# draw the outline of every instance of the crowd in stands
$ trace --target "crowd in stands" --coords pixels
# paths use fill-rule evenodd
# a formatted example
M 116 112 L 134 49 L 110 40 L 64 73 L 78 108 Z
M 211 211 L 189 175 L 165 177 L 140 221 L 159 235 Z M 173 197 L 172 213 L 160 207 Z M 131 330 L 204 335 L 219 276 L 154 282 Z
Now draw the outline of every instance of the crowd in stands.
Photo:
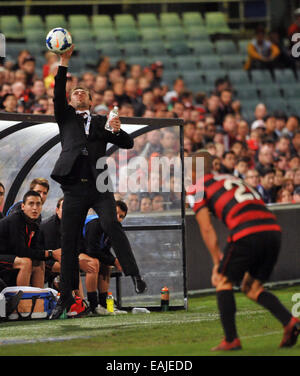
M 239 177 L 258 190 L 266 203 L 287 202 L 300 202 L 300 128 L 298 115 L 280 111 L 270 112 L 265 103 L 257 103 L 252 120 L 244 118 L 241 103 L 235 94 L 235 88 L 227 77 L 218 78 L 211 93 L 203 92 L 199 86 L 199 92 L 191 92 L 182 77 L 178 77 L 171 88 L 164 81 L 164 65 L 158 61 L 145 68 L 137 64 L 129 65 L 123 60 L 111 65 L 109 57 L 100 57 L 95 71 L 88 71 L 78 76 L 69 71 L 67 77 L 67 96 L 75 85 L 90 88 L 93 100 L 91 111 L 95 114 L 108 114 L 115 104 L 119 106 L 119 116 L 135 116 L 151 118 L 184 118 L 184 149 L 187 155 L 205 147 L 214 157 L 215 172 L 228 173 Z M 16 62 L 4 61 L 0 69 L 0 101 L 1 111 L 53 115 L 53 97 L 54 79 L 58 65 L 58 56 L 49 51 L 45 53 L 45 63 L 40 78 L 36 73 L 35 58 L 26 49 L 20 53 Z M 281 57 L 280 64 L 282 68 L 295 68 L 296 64 L 276 43 L 276 37 L 267 40 L 263 29 L 258 29 L 255 37 L 248 45 L 249 58 L 244 69 L 273 69 L 278 57 Z M 148 158 L 161 155 L 171 157 L 179 155 L 179 142 L 178 131 L 165 129 L 151 132 L 146 135 L 136 138 L 134 148 L 129 154 L 129 159 L 135 156 L 142 155 Z M 138 211 L 144 212 L 161 211 L 172 208 L 180 208 L 180 197 L 176 191 L 176 176 L 172 176 L 173 191 L 167 197 L 161 194 L 151 195 L 145 193 L 126 195 L 118 193 L 118 197 L 127 201 L 129 212 Z

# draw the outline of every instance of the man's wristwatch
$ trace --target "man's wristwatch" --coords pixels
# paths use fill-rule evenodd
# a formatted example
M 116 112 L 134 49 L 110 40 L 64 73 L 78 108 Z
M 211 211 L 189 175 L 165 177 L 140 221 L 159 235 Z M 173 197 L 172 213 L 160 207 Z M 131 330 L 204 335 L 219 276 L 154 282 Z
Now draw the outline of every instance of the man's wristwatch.
M 53 251 L 52 250 L 48 250 L 48 255 L 47 259 L 53 259 Z

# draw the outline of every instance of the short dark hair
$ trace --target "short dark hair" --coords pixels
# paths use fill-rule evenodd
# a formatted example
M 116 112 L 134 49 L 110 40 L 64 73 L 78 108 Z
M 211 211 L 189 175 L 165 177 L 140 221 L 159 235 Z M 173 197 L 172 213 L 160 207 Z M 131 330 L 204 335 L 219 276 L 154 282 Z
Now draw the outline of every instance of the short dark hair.
M 119 207 L 125 214 L 126 216 L 128 209 L 127 205 L 124 201 L 118 200 L 116 202 L 116 207 Z
M 259 172 L 259 173 L 261 177 L 265 177 L 267 174 L 274 173 L 275 175 L 275 171 L 274 167 L 270 166 L 268 167 L 262 168 Z
M 231 154 L 235 156 L 236 158 L 236 153 L 235 155 L 234 151 L 230 150 L 229 151 L 225 151 L 222 156 L 222 159 L 225 159 L 228 154 Z
M 23 197 L 23 204 L 25 204 L 28 198 L 29 197 L 33 196 L 35 197 L 39 197 L 42 201 L 42 199 L 39 193 L 35 191 L 31 190 L 30 190 L 28 191 L 27 191 Z
M 71 97 L 74 91 L 78 90 L 82 90 L 88 92 L 89 96 L 89 99 L 92 100 L 92 96 L 90 90 L 88 88 L 80 86 L 76 86 L 76 87 L 72 89 L 70 93 L 70 97 Z

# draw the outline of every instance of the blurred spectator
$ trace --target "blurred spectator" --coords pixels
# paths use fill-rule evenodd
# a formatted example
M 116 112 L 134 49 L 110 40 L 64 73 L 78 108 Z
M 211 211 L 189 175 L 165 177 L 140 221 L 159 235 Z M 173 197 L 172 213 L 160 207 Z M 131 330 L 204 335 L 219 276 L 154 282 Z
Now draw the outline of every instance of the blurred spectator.
M 265 136 L 272 139 L 274 140 L 272 141 L 276 141 L 278 137 L 277 133 L 275 132 L 276 126 L 276 119 L 274 114 L 270 114 L 264 117 L 264 123 L 266 128 L 265 131 Z
M 173 106 L 172 111 L 173 117 L 178 118 L 184 118 L 184 112 L 185 108 L 182 102 L 176 101 Z
M 233 175 L 241 179 L 244 179 L 247 173 L 249 166 L 249 158 L 247 157 L 243 157 L 239 159 L 238 160 L 234 169 Z
M 274 184 L 277 190 L 278 191 L 282 186 L 284 178 L 284 171 L 278 168 L 277 169 L 276 167 L 275 172 Z
M 300 155 L 300 130 L 297 130 L 294 135 L 291 142 L 291 154 L 293 155 L 297 154 Z
M 282 189 L 289 191 L 292 194 L 293 193 L 295 188 L 294 187 L 294 183 L 292 178 L 284 178 L 282 184 Z
M 258 103 L 255 108 L 254 114 L 255 118 L 255 120 L 264 120 L 268 113 L 266 105 L 263 103 Z
M 137 193 L 129 193 L 129 194 L 126 200 L 126 203 L 128 207 L 128 213 L 138 212 L 139 210 L 139 197 Z
M 277 135 L 277 137 L 279 137 L 281 136 L 283 131 L 286 126 L 286 123 L 287 119 L 285 113 L 282 111 L 276 111 L 275 114 L 275 132 Z
M 297 129 L 298 131 L 299 127 L 299 117 L 296 115 L 290 115 L 287 120 L 286 125 L 282 132 L 282 133 L 287 135 L 291 138 L 293 137 Z
M 214 155 L 212 162 L 212 172 L 217 174 L 220 173 L 221 167 L 221 159 L 219 157 L 215 156 Z
M 274 44 L 266 39 L 265 31 L 263 27 L 257 27 L 255 38 L 249 43 L 248 48 L 248 59 L 245 65 L 245 70 L 258 69 L 274 69 L 276 66 L 276 60 L 280 54 L 279 48 Z
M 150 197 L 148 196 L 144 196 L 141 198 L 140 205 L 140 212 L 143 213 L 148 213 L 152 211 L 152 202 Z
M 179 97 L 185 89 L 185 84 L 183 79 L 179 77 L 175 80 L 173 85 L 173 89 L 167 92 L 163 99 L 168 104 L 173 103 L 177 101 Z
M 12 69 L 15 71 L 22 69 L 24 60 L 29 56 L 30 56 L 30 52 L 28 50 L 24 49 L 25 50 L 21 50 L 18 54 L 16 63 L 14 64 Z
M 300 168 L 299 168 L 295 170 L 294 173 L 294 185 L 297 189 L 298 186 L 300 186 Z
M 277 47 L 279 51 L 279 55 L 276 59 L 276 68 L 279 69 L 283 69 L 288 68 L 292 69 L 296 72 L 296 66 L 295 61 L 291 55 L 290 51 L 287 49 L 281 37 L 280 36 L 279 32 L 275 31 L 276 30 L 271 30 L 269 33 L 269 39 L 271 43 Z
M 6 112 L 17 112 L 17 105 L 18 101 L 15 95 L 13 94 L 7 94 L 3 97 L 2 104 L 2 105 L 4 109 L 3 111 Z
M 229 174 L 233 174 L 236 162 L 236 156 L 234 152 L 232 151 L 225 151 L 222 157 L 222 161 L 221 166 L 220 173 Z
M 158 193 L 157 193 L 152 195 L 152 211 L 155 212 L 163 212 L 165 210 L 164 207 L 164 197 L 162 194 Z
M 22 69 L 25 73 L 26 75 L 26 86 L 32 86 L 34 81 L 37 77 L 35 71 L 35 58 L 32 56 L 27 56 L 23 61 Z
M 224 141 L 225 149 L 228 150 L 229 150 L 237 139 L 236 140 L 237 134 L 237 122 L 234 116 L 230 114 L 229 114 L 224 118 L 223 127 L 223 128 L 226 133 L 224 136 Z
M 264 202 L 267 204 L 276 202 L 276 193 L 274 181 L 275 177 L 275 170 L 271 167 L 264 167 L 266 168 L 260 170 L 260 183 L 257 188 L 257 189 L 261 196 Z
M 249 125 L 246 120 L 245 120 L 241 119 L 243 120 L 238 121 L 237 126 L 237 134 L 236 139 L 240 141 L 244 142 L 248 139 L 249 133 Z
M 300 203 L 300 187 L 296 187 L 295 191 L 293 193 L 293 202 L 296 203 Z
M 268 168 L 273 167 L 274 160 L 273 157 L 272 150 L 268 145 L 264 145 L 259 149 L 258 156 L 258 162 L 256 166 L 256 168 L 260 174 L 260 176 L 264 169 Z
M 295 171 L 296 170 L 299 168 L 300 168 L 300 156 L 298 155 L 292 155 L 288 160 L 288 164 L 289 168 Z
M 45 63 L 43 66 L 43 78 L 47 77 L 50 73 L 50 66 L 54 63 L 58 62 L 58 55 L 50 51 L 47 51 L 45 54 Z
M 292 194 L 289 190 L 283 188 L 278 191 L 276 201 L 278 203 L 292 203 L 293 199 L 293 195 Z
M 257 189 L 258 186 L 260 182 L 260 176 L 257 170 L 253 169 L 248 169 L 245 175 L 244 179 L 247 184 L 251 187 Z

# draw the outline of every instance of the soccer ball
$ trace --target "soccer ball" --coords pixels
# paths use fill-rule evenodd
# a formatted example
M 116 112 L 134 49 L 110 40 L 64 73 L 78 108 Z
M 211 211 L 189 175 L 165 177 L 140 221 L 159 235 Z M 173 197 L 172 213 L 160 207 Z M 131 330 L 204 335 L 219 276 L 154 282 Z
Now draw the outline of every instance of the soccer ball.
M 72 38 L 70 33 L 65 29 L 61 27 L 58 27 L 53 29 L 47 34 L 46 41 L 46 45 L 49 50 L 57 54 L 61 54 L 67 51 L 71 48 L 72 44 Z

